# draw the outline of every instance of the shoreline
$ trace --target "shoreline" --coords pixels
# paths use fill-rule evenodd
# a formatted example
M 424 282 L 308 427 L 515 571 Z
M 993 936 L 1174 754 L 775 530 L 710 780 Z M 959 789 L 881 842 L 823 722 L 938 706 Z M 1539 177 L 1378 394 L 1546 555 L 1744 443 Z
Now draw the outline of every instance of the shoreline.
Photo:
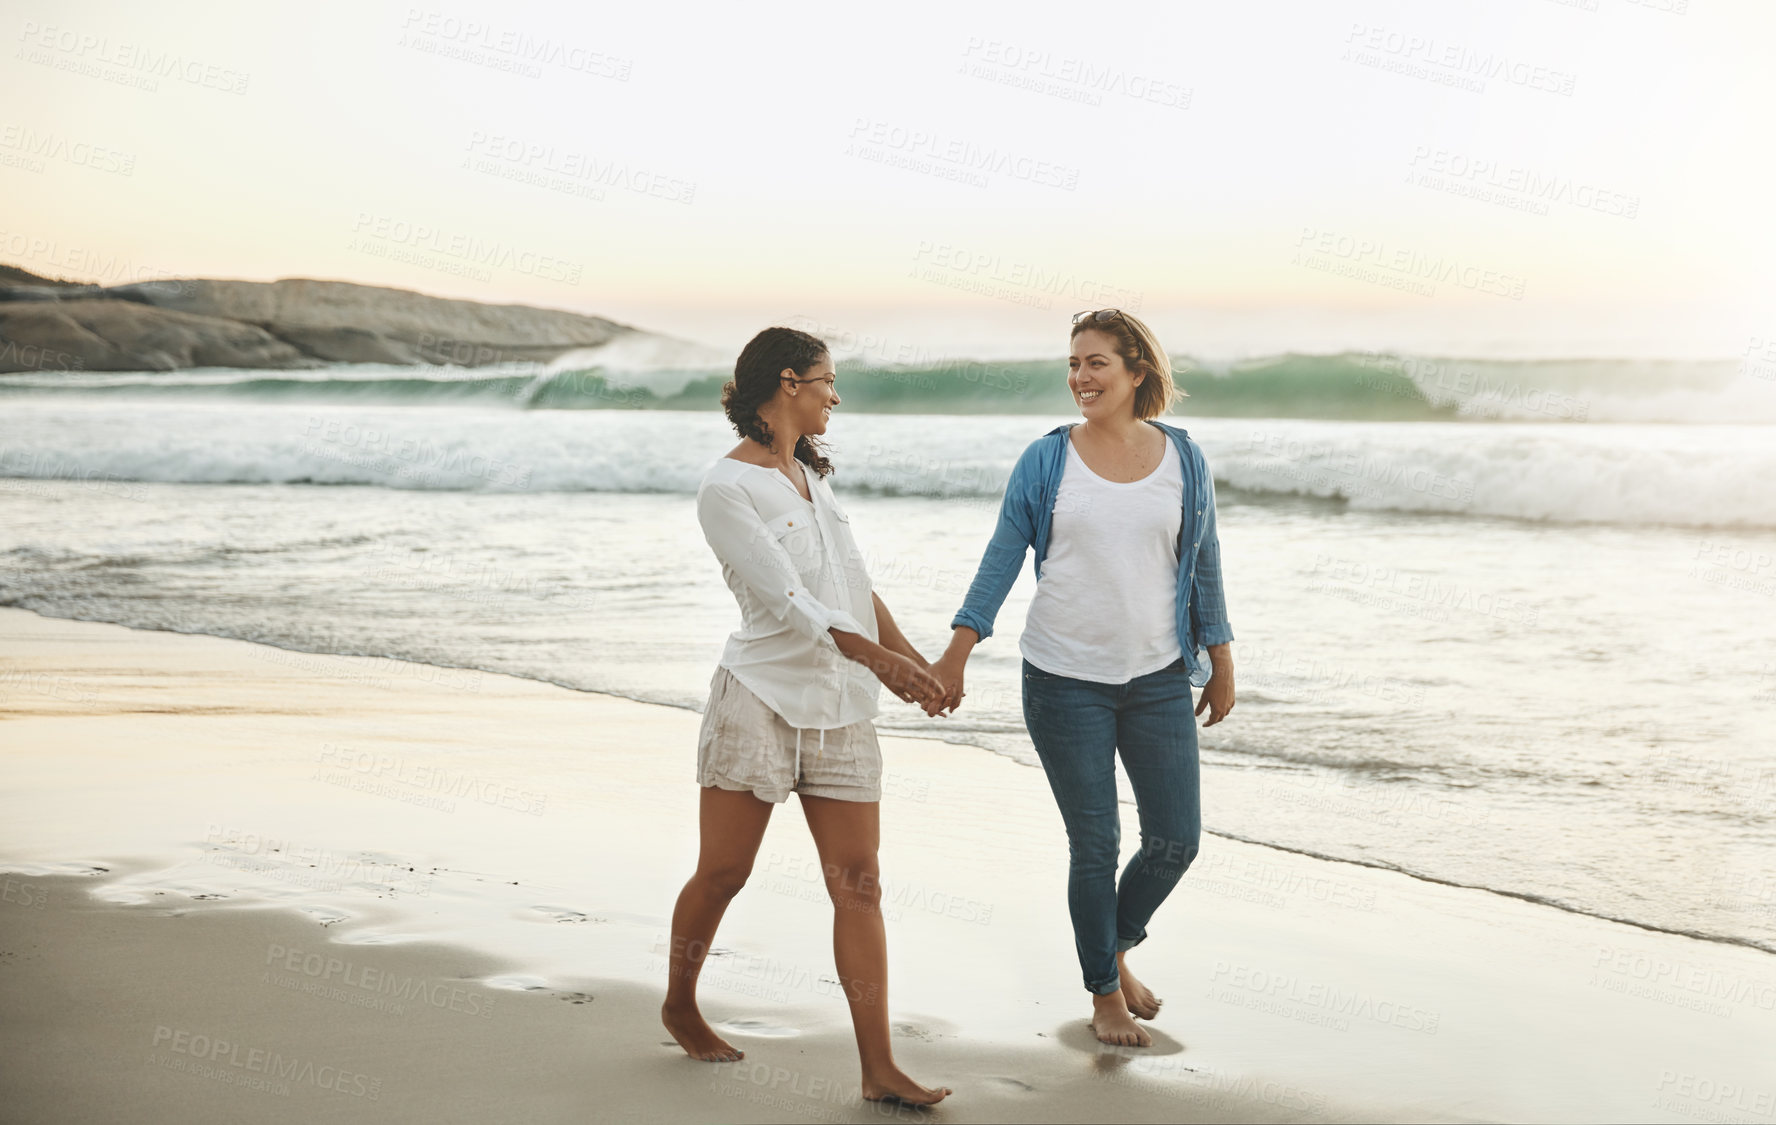
M 0 1043 L 26 1062 L 0 1084 L 12 1106 L 132 1106 L 138 1120 L 221 1120 L 248 1095 L 256 1117 L 433 1118 L 480 1088 L 479 1118 L 597 1116 L 683 1120 L 867 1119 L 875 1112 L 848 1100 L 856 1066 L 844 1004 L 834 991 L 818 862 L 792 802 L 774 817 L 751 882 L 732 908 L 705 978 L 705 1011 L 748 1052 L 744 1072 L 719 1077 L 666 1046 L 657 1021 L 667 913 L 695 854 L 694 713 L 487 673 L 435 680 L 389 659 L 298 654 L 248 642 L 87 623 L 0 610 L 0 824 L 0 967 L 14 968 Z M 910 1074 L 957 1090 L 936 1114 L 947 1120 L 1640 1119 L 1765 1111 L 1717 1101 L 1722 1087 L 1756 1098 L 1776 1044 L 1776 966 L 1767 954 L 1670 936 L 1398 874 L 1212 837 L 1137 956 L 1144 976 L 1169 1001 L 1150 1052 L 1105 1052 L 1088 1035 L 1064 905 L 1066 843 L 1042 777 L 1015 761 L 888 734 L 883 847 L 896 1045 Z M 181 1031 L 237 1045 L 293 1058 L 384 1081 L 377 1097 L 311 1084 L 278 1096 L 168 1067 Z M 379 980 L 432 980 L 442 995 L 490 999 L 491 1018 L 433 1005 L 396 1016 L 365 1002 Z
M 1316 861 L 1397 875 L 1424 883 L 1512 899 L 1578 917 L 1613 923 L 1642 931 L 1775 955 L 1776 948 L 1752 938 L 1675 928 L 1579 907 L 1530 892 L 1463 882 L 1414 871 L 1382 862 L 1336 856 L 1205 827 L 1202 835 Z M 650 700 L 508 672 L 463 665 L 448 665 L 402 658 L 362 656 L 296 648 L 268 641 L 252 641 L 215 633 L 185 633 L 82 618 L 52 616 L 38 611 L 0 607 L 0 612 L 27 613 L 47 620 L 106 625 L 143 633 L 199 637 L 250 644 L 287 654 L 286 665 L 301 669 L 304 657 L 312 657 L 324 670 L 325 662 L 339 660 L 380 660 L 416 668 L 413 679 L 450 682 L 455 674 L 477 677 L 506 677 L 586 696 L 598 697 L 645 707 L 659 707 L 696 716 L 701 712 L 672 702 Z M 896 733 L 884 729 L 882 736 L 961 747 L 999 757 L 1025 770 L 1035 767 L 975 742 Z M 1132 809 L 1132 802 L 1122 798 L 1121 803 Z

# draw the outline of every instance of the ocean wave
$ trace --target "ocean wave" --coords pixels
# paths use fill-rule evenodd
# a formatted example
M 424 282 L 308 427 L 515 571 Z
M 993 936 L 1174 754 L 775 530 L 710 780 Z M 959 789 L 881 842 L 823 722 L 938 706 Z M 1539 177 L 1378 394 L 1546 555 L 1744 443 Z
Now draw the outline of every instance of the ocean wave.
M 1335 420 L 1732 423 L 1776 422 L 1776 370 L 1733 360 L 1478 359 L 1348 351 L 1331 355 L 1286 354 L 1238 361 L 1184 360 L 1177 375 L 1190 416 Z M 509 363 L 479 368 L 355 365 L 305 371 L 213 369 L 139 373 L 43 372 L 0 377 L 0 394 L 113 398 L 420 405 L 473 403 L 519 410 L 655 409 L 714 411 L 731 370 L 702 345 L 655 343 L 647 347 L 614 345 L 566 355 L 550 363 Z M 1062 360 L 988 361 L 955 359 L 917 365 L 840 364 L 842 392 L 849 409 L 870 413 L 967 414 L 1029 414 L 1071 408 Z
M 484 409 L 473 404 L 426 410 L 322 404 L 129 403 L 13 402 L 0 423 L 0 479 L 73 481 L 126 494 L 143 483 L 368 485 L 399 489 L 452 491 L 693 493 L 706 468 L 736 440 L 722 416 L 699 412 L 524 412 Z M 1776 528 L 1776 449 L 1769 427 L 1328 422 L 1269 419 L 1177 419 L 1202 445 L 1226 503 L 1306 499 L 1368 510 L 1530 520 L 1743 528 Z M 994 510 L 1015 460 L 1031 440 L 1052 428 L 1058 418 L 852 415 L 835 422 L 829 442 L 839 492 L 939 498 Z

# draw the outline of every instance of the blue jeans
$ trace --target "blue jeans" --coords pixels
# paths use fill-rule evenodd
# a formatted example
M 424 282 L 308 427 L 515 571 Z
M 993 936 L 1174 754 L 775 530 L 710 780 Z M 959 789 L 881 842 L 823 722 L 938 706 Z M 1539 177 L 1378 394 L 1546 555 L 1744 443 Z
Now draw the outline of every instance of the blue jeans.
M 1146 925 L 1198 853 L 1201 831 L 1198 745 L 1191 687 L 1184 661 L 1117 686 L 1050 674 L 1023 661 L 1023 716 L 1065 823 L 1070 849 L 1069 906 L 1085 988 L 1103 996 L 1121 987 L 1115 955 L 1146 939 Z M 1120 816 L 1114 762 L 1118 750 L 1136 797 L 1142 846 L 1118 879 Z

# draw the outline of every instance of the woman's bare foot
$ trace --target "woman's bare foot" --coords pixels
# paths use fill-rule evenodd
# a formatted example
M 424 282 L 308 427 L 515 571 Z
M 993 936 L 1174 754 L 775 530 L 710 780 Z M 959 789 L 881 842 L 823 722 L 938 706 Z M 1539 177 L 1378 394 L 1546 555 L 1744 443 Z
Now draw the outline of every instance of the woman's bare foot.
M 1118 952 L 1117 960 L 1123 994 L 1129 1013 L 1140 1019 L 1151 1020 L 1156 1018 L 1163 1002 L 1158 998 L 1142 983 L 1131 974 L 1126 966 L 1124 953 Z
M 1094 1013 L 1090 1026 L 1099 1041 L 1110 1045 L 1144 1047 L 1150 1046 L 1152 1041 L 1147 1032 L 1136 1024 L 1130 1012 L 1130 1005 L 1121 989 L 1113 993 L 1093 996 Z
M 862 1080 L 862 1095 L 867 1101 L 916 1106 L 932 1105 L 942 1100 L 952 1092 L 949 1088 L 932 1089 L 922 1086 L 896 1067 L 891 1068 L 876 1075 L 865 1074 Z
M 697 1009 L 676 1010 L 669 1006 L 662 1006 L 662 1022 L 677 1043 L 692 1057 L 701 1061 L 722 1062 L 738 1061 L 744 1057 L 744 1052 L 735 1048 L 715 1033 Z

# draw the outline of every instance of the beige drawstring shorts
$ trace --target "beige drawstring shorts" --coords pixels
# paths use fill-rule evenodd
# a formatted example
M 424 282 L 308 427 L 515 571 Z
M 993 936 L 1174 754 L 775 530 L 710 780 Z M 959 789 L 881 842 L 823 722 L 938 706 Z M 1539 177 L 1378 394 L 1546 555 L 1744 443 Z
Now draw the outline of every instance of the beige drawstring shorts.
M 794 728 L 733 676 L 726 667 L 716 667 L 698 739 L 698 785 L 749 792 L 772 804 L 786 801 L 790 793 L 860 802 L 875 802 L 881 799 L 882 757 L 875 728 L 868 718 L 845 727 L 824 730 Z

